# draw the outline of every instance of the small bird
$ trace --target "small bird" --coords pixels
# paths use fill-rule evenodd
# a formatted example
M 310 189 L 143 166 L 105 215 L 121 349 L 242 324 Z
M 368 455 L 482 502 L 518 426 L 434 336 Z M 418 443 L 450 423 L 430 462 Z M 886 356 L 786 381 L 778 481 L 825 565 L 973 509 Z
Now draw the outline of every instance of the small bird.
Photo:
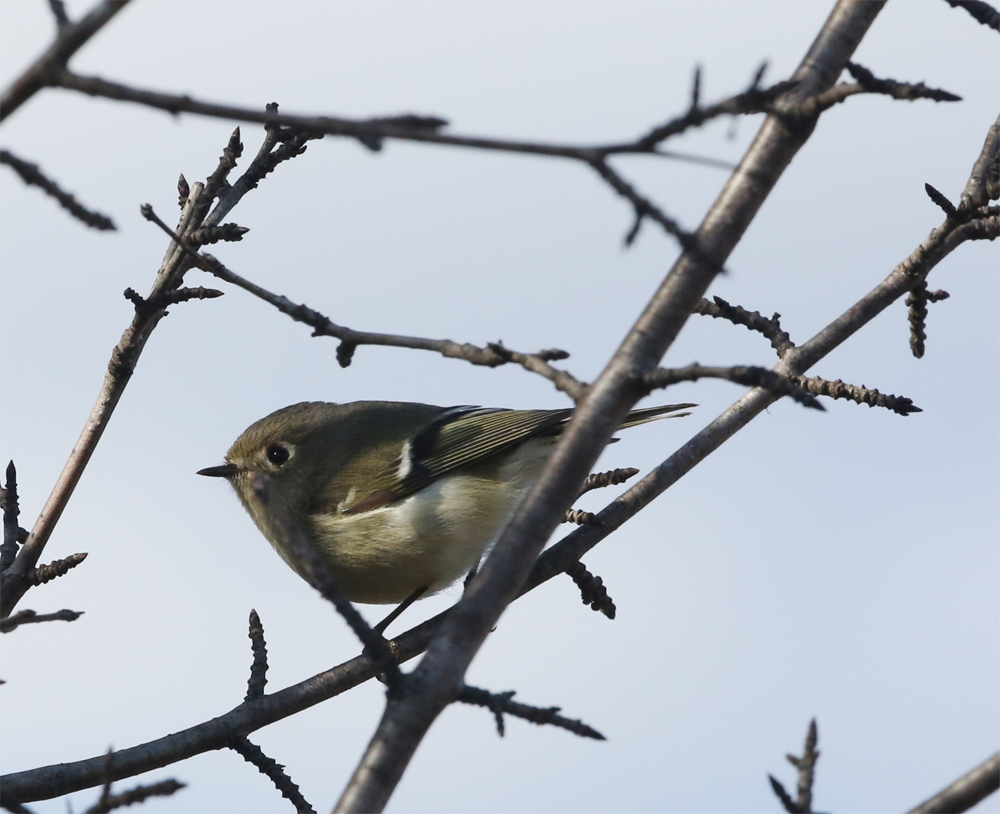
M 228 450 L 225 464 L 200 470 L 197 474 L 228 479 L 259 530 L 292 568 L 302 575 L 291 554 L 284 528 L 272 515 L 274 501 L 280 501 L 280 513 L 293 519 L 329 569 L 340 592 L 350 601 L 375 604 L 404 603 L 439 592 L 477 567 L 484 552 L 494 542 L 522 496 L 532 487 L 573 410 L 511 410 L 461 406 L 448 408 L 416 403 L 363 401 L 344 404 L 305 402 L 280 409 L 251 425 Z M 620 427 L 629 428 L 662 417 L 677 417 L 690 403 L 633 410 Z M 271 488 L 265 504 L 253 487 L 253 478 L 262 473 L 270 477 Z

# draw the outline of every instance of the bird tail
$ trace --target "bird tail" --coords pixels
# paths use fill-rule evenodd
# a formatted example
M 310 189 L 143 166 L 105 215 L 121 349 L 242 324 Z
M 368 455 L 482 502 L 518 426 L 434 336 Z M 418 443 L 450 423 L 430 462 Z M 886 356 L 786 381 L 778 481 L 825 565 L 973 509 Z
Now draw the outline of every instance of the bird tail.
M 680 404 L 665 405 L 634 410 L 628 413 L 620 428 L 625 429 L 661 419 L 688 416 L 691 412 L 678 412 L 699 406 L 693 403 L 684 403 Z

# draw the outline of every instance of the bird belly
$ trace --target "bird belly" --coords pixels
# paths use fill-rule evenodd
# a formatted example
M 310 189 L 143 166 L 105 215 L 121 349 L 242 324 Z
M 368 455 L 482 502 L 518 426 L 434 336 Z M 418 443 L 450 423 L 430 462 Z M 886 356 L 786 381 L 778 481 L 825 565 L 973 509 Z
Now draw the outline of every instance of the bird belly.
M 533 485 L 552 444 L 527 443 L 486 472 L 475 467 L 442 477 L 421 491 L 394 504 L 357 515 L 315 515 L 311 518 L 318 546 L 341 591 L 352 601 L 377 604 L 402 602 L 421 587 L 430 595 L 446 588 L 478 564 L 484 552 L 493 543 L 526 490 Z

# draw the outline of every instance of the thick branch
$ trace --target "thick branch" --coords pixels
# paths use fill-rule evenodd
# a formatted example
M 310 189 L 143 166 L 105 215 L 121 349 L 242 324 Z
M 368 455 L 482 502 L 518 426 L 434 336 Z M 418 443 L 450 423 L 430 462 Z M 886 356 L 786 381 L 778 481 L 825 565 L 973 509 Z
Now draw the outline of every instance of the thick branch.
M 767 119 L 750 150 L 697 231 L 698 252 L 684 252 L 615 355 L 579 406 L 534 489 L 520 505 L 480 572 L 442 626 L 421 663 L 404 681 L 405 691 L 389 699 L 384 716 L 337 808 L 342 811 L 382 811 L 427 729 L 442 709 L 458 697 L 467 667 L 505 607 L 520 590 L 544 542 L 555 529 L 600 452 L 638 396 L 635 380 L 654 370 L 783 171 L 810 134 L 814 122 L 800 122 L 791 130 L 778 114 Z M 831 87 L 883 4 L 841 0 L 795 75 L 796 89 L 773 103 L 780 110 L 785 103 L 794 105 Z
M 1000 789 L 1000 753 L 996 753 L 981 764 L 923 803 L 911 810 L 908 814 L 949 814 L 966 811 L 991 794 Z
M 336 696 L 373 677 L 380 671 L 373 659 L 364 654 L 298 684 L 240 705 L 227 713 L 177 733 L 115 753 L 113 778 L 118 780 L 161 767 L 209 751 L 224 748 L 232 737 L 242 736 Z M 578 527 L 544 553 L 535 564 L 521 594 L 566 571 L 597 544 L 645 507 L 773 402 L 775 396 L 759 389 L 747 394 L 660 465 L 598 514 L 601 524 Z M 935 232 L 870 293 L 793 354 L 788 373 L 804 372 L 911 289 L 914 277 L 923 278 L 946 254 L 961 244 L 967 224 L 942 237 Z M 0 791 L 5 804 L 57 797 L 105 782 L 105 757 L 101 756 L 77 762 L 48 766 L 3 776 Z M 390 642 L 392 652 L 401 664 L 423 653 L 448 612 L 422 623 Z M 942 244 L 938 250 L 930 250 L 928 243 L 937 240 Z

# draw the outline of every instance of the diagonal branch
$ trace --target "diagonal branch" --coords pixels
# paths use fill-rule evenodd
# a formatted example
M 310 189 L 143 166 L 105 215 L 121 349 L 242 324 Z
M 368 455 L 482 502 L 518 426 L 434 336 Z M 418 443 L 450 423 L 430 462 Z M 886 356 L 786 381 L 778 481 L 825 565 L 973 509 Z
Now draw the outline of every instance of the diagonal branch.
M 53 75 L 65 67 L 69 59 L 125 6 L 129 0 L 103 0 L 78 22 L 60 26 L 56 40 L 32 65 L 5 90 L 0 98 L 0 122 L 4 119 L 43 87 L 52 84 Z
M 950 6 L 957 8 L 961 8 L 968 12 L 976 21 L 995 30 L 1000 31 L 1000 12 L 988 3 L 983 0 L 946 0 Z
M 670 369 L 658 369 L 641 378 L 646 390 L 662 388 L 681 382 L 695 381 L 701 378 L 714 378 L 723 379 L 747 386 L 763 388 L 778 396 L 788 396 L 804 406 L 822 411 L 826 408 L 800 383 L 788 377 L 762 367 L 744 366 L 722 367 L 707 367 L 693 363 L 682 368 Z
M 36 165 L 19 158 L 5 149 L 0 151 L 0 164 L 9 165 L 28 186 L 36 186 L 52 197 L 75 218 L 90 227 L 102 231 L 116 230 L 116 226 L 110 218 L 98 212 L 89 210 L 77 201 L 73 195 L 64 191 L 53 181 L 44 175 Z
M 113 776 L 116 780 L 146 772 L 209 751 L 225 748 L 230 739 L 259 729 L 342 693 L 374 677 L 380 669 L 369 655 L 361 655 L 305 681 L 238 706 L 229 712 L 179 732 L 115 753 Z M 743 397 L 677 451 L 598 514 L 601 524 L 578 527 L 539 557 L 520 592 L 524 594 L 568 569 L 601 541 L 635 515 L 775 401 L 774 395 L 757 389 Z M 965 231 L 973 224 L 965 224 L 942 236 L 937 229 L 876 288 L 790 356 L 786 373 L 804 372 L 909 291 L 915 279 L 923 279 L 948 253 L 969 238 Z M 76 762 L 43 767 L 4 776 L 0 785 L 0 800 L 9 807 L 23 802 L 56 797 L 103 783 L 106 773 L 104 755 Z M 451 611 L 446 611 L 395 638 L 390 645 L 400 664 L 423 654 Z M 991 129 L 976 167 L 988 165 L 1000 128 L 1000 119 Z
M 79 480 L 86 468 L 134 371 L 137 362 L 150 336 L 166 312 L 166 306 L 189 295 L 174 293 L 182 284 L 184 275 L 191 267 L 190 250 L 173 241 L 168 248 L 149 294 L 144 300 L 146 307 L 137 304 L 134 317 L 114 349 L 99 394 L 84 427 L 35 524 L 12 565 L 4 571 L 0 583 L 0 618 L 9 615 L 31 584 L 29 575 L 35 567 Z M 202 226 L 216 226 L 241 197 L 230 196 L 210 213 L 211 201 L 205 193 L 204 185 L 196 184 L 188 191 L 176 233 L 184 238 Z M 225 153 L 213 177 L 219 188 L 234 164 L 232 156 L 234 141 L 238 143 L 238 132 L 229 143 L 230 153 Z M 254 185 L 244 185 L 240 195 L 252 189 Z M 122 2 L 104 5 L 122 6 Z M 215 296 L 207 291 L 204 296 Z
M 937 814 L 945 812 L 962 812 L 971 808 L 983 799 L 1000 789 L 1000 753 L 996 753 L 934 796 L 911 810 L 907 814 Z
M 506 526 L 482 568 L 440 629 L 419 666 L 404 679 L 404 691 L 390 698 L 375 735 L 338 804 L 338 811 L 382 811 L 423 737 L 439 713 L 460 694 L 466 670 L 503 610 L 521 589 L 546 539 L 552 534 L 600 452 L 642 391 L 634 383 L 655 369 L 784 170 L 810 134 L 815 121 L 800 121 L 790 130 L 780 113 L 783 104 L 794 105 L 831 87 L 883 5 L 878 2 L 840 0 L 792 80 L 798 83 L 790 93 L 774 102 L 780 114 L 769 116 L 740 166 L 706 216 L 697 233 L 699 252 L 685 252 L 677 261 L 635 325 L 577 409 L 536 484 Z
M 315 810 L 303 796 L 298 785 L 284 772 L 284 767 L 269 757 L 257 746 L 244 737 L 234 739 L 228 744 L 229 748 L 241 755 L 248 762 L 255 766 L 260 773 L 268 777 L 282 796 L 290 801 L 298 814 L 316 814 Z
M 734 324 L 743 326 L 750 330 L 758 332 L 771 341 L 772 346 L 780 358 L 795 347 L 788 333 L 780 327 L 780 314 L 775 313 L 771 318 L 764 317 L 757 311 L 750 312 L 740 306 L 734 306 L 716 295 L 712 301 L 703 298 L 692 312 L 701 315 L 726 319 Z
M 538 725 L 550 725 L 567 730 L 579 736 L 599 740 L 607 740 L 602 734 L 578 720 L 569 719 L 559 715 L 560 707 L 541 708 L 512 701 L 515 691 L 492 693 L 484 689 L 466 685 L 457 698 L 459 702 L 487 708 L 493 712 L 497 725 L 498 733 L 502 738 L 505 734 L 503 714 L 506 713 Z
M 186 238 L 182 238 L 165 224 L 148 204 L 141 207 L 144 217 L 157 225 L 186 251 L 194 265 L 220 279 L 237 286 L 270 304 L 286 315 L 313 328 L 312 336 L 328 336 L 342 340 L 336 355 L 342 367 L 350 366 L 356 347 L 363 345 L 387 346 L 434 351 L 446 357 L 461 359 L 478 366 L 496 367 L 509 363 L 517 364 L 552 381 L 556 388 L 577 400 L 586 392 L 586 385 L 567 372 L 553 367 L 549 362 L 569 358 L 568 352 L 556 349 L 544 350 L 534 354 L 524 354 L 507 348 L 501 343 L 489 343 L 484 349 L 468 343 L 460 344 L 448 339 L 434 339 L 358 331 L 334 323 L 328 317 L 306 305 L 294 303 L 282 295 L 275 294 L 233 272 L 211 255 L 198 252 Z

